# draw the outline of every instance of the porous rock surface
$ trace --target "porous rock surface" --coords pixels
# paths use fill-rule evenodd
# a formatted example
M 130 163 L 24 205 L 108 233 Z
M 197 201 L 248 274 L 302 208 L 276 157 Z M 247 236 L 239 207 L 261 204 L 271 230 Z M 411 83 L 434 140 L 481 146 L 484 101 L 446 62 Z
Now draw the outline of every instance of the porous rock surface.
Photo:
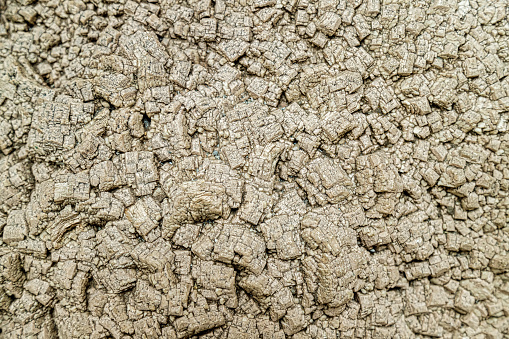
M 509 43 L 508 2 L 499 0 L 0 0 L 0 338 L 7 338 L 155 338 L 282 338 L 455 338 L 500 339 L 509 337 Z

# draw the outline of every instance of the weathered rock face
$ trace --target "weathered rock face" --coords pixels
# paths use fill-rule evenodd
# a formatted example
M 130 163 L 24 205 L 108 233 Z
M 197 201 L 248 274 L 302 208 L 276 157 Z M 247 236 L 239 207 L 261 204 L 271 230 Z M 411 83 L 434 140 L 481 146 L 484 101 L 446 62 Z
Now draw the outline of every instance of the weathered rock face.
M 509 29 L 507 0 L 475 0 L 282 0 L 200 1 L 0 0 L 0 338 L 165 338 L 277 338 L 509 338 Z

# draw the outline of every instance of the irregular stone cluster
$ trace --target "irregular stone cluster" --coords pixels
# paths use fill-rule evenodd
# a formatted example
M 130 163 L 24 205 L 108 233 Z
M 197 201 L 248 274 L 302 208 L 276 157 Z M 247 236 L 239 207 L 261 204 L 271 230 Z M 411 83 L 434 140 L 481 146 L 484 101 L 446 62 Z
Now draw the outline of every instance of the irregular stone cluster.
M 499 339 L 509 337 L 509 9 L 505 0 L 188 0 L 109 1 L 91 0 L 0 0 L 0 338 L 232 338 L 454 338 Z

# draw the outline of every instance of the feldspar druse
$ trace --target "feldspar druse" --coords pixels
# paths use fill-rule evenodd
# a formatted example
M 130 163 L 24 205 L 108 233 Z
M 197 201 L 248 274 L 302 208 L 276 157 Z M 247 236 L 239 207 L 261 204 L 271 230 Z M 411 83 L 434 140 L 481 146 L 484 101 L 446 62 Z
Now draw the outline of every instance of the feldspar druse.
M 168 0 L 0 0 L 0 338 L 230 339 L 435 338 L 509 339 L 509 9 L 507 0 Z

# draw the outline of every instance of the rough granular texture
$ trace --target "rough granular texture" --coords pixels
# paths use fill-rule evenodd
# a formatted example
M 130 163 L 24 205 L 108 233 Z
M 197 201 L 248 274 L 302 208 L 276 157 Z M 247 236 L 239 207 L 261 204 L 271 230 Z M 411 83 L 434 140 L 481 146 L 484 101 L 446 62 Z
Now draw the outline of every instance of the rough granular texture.
M 509 339 L 509 2 L 501 0 L 0 0 L 0 338 L 229 339 L 442 338 Z

